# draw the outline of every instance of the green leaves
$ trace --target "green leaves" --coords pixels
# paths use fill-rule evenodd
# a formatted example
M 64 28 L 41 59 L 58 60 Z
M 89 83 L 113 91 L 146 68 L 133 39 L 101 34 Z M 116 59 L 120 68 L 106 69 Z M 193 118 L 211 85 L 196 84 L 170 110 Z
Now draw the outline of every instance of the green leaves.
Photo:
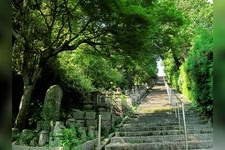
M 116 85 L 121 81 L 122 77 L 119 71 L 111 66 L 110 62 L 103 58 L 102 57 L 83 53 L 83 50 L 79 50 L 75 52 L 66 52 L 62 53 L 59 55 L 58 64 L 56 68 L 56 71 L 60 73 L 60 76 L 63 81 L 69 86 L 80 90 L 88 92 L 92 91 L 96 89 L 104 88 L 108 88 L 112 86 L 110 83 L 113 83 L 113 85 Z
M 213 13 L 212 5 L 203 0 L 198 0 L 182 1 L 178 0 L 180 1 L 176 1 L 176 8 L 178 8 L 180 13 L 177 16 L 178 21 L 180 17 L 180 23 L 183 24 L 182 28 L 176 28 L 175 33 L 171 36 L 169 40 L 170 46 L 170 51 L 164 54 L 165 58 L 164 60 L 166 71 L 167 76 L 171 84 L 178 89 L 189 98 L 196 107 L 200 108 L 200 110 L 211 115 L 212 115 L 212 103 L 213 99 L 212 95 L 213 83 L 212 70 L 213 72 L 212 63 L 213 55 L 212 48 L 213 50 L 212 21 L 212 11 Z M 170 16 L 176 16 L 175 14 L 172 15 L 172 11 L 170 11 L 174 8 L 174 4 L 167 12 Z
M 199 107 L 205 112 L 209 114 L 212 114 L 212 108 L 213 98 L 212 94 L 213 90 L 213 78 L 212 73 L 213 69 L 212 64 L 213 66 L 213 59 L 212 61 L 213 56 L 212 49 L 213 47 L 212 42 L 213 44 L 212 38 L 213 40 L 212 32 L 209 30 L 203 29 L 198 28 L 197 34 L 193 44 L 192 48 L 184 65 L 185 72 L 183 72 L 187 78 L 187 82 L 182 84 L 187 84 L 183 86 L 185 86 L 189 87 L 188 91 L 184 91 L 197 107 Z
M 71 128 L 66 128 L 62 130 L 62 138 L 60 142 L 60 146 L 63 146 L 63 148 L 68 149 L 70 150 L 71 148 L 74 149 L 73 147 L 78 146 L 76 145 L 81 145 L 83 141 L 82 140 L 78 132 L 78 127 L 75 127 Z

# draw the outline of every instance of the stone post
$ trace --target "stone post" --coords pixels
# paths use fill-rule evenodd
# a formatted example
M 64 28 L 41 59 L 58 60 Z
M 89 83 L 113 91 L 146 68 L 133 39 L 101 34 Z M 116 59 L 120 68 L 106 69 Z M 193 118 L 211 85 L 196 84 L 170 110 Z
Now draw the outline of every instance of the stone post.
M 39 144 L 39 146 L 43 146 L 47 144 L 49 141 L 49 131 L 44 130 L 42 131 L 41 132 L 39 138 L 38 146 Z
M 59 145 L 60 143 L 60 141 L 62 137 L 62 133 L 63 129 L 65 129 L 64 123 L 59 121 L 56 121 L 53 131 L 53 137 L 54 141 L 53 141 L 55 145 Z
M 95 135 L 95 126 L 89 126 L 88 131 L 88 137 L 92 139 L 94 139 Z

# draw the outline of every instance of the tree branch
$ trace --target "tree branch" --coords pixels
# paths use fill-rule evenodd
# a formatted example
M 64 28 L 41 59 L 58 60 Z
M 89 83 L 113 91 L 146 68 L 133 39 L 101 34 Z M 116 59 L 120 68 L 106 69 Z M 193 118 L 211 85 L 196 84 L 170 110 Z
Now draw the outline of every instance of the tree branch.
M 74 50 L 78 47 L 83 43 L 84 43 L 84 40 L 81 40 L 72 45 L 68 45 L 71 43 L 69 41 L 65 41 L 62 45 L 57 48 L 52 48 L 46 49 L 46 50 L 42 52 L 41 57 L 41 64 L 45 63 L 48 59 L 55 56 L 59 53 L 65 51 L 69 51 Z
M 36 4 L 38 7 L 37 8 L 43 18 L 48 29 L 49 31 L 50 29 L 50 27 L 47 19 L 45 15 L 41 9 L 38 5 L 38 2 L 39 1 L 35 0 Z
M 101 43 L 95 42 L 88 40 L 84 40 L 83 43 L 85 43 L 93 47 L 97 46 L 98 45 L 104 45 Z
M 25 40 L 17 33 L 12 29 L 12 35 L 19 41 L 23 44 L 25 44 Z
M 82 34 L 88 26 L 92 21 L 92 19 L 89 19 L 86 23 L 81 29 L 74 37 L 69 40 L 69 42 L 71 42 L 80 36 L 81 32 Z
M 50 47 L 51 47 L 59 40 L 60 36 L 61 33 L 65 25 L 65 21 L 64 16 L 63 14 L 61 21 L 62 25 L 58 31 L 57 35 L 55 39 L 51 44 Z
M 55 22 L 57 11 L 56 11 L 58 7 L 57 4 L 57 0 L 55 0 L 54 3 L 54 8 L 50 11 L 52 11 L 52 21 L 50 27 L 50 29 L 52 29 Z

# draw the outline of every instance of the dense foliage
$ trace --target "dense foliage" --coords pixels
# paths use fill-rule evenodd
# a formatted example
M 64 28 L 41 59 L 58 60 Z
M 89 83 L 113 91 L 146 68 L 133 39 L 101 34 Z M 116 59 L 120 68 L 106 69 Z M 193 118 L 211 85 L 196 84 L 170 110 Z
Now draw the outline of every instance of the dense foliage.
M 43 71 L 44 66 L 49 63 L 49 59 L 53 58 L 58 54 L 64 51 L 71 51 L 86 47 L 99 52 L 106 57 L 111 57 L 117 55 L 129 55 L 133 57 L 140 53 L 148 52 L 155 48 L 145 44 L 148 40 L 150 31 L 155 31 L 150 28 L 151 23 L 156 28 L 159 22 L 150 22 L 150 15 L 148 15 L 147 10 L 153 10 L 149 7 L 154 7 L 152 2 L 139 1 L 133 2 L 124 0 L 118 1 L 110 1 L 104 0 L 96 1 L 64 0 L 40 1 L 13 1 L 12 23 L 13 27 L 12 31 L 13 35 L 13 70 L 22 75 L 24 86 L 24 90 L 18 115 L 15 123 L 17 128 L 23 128 L 26 121 L 26 117 L 29 107 L 31 98 L 37 81 L 40 77 Z M 81 77 L 78 85 L 83 85 L 87 84 L 88 89 L 92 88 L 89 80 L 85 77 Z M 77 72 L 77 76 L 85 73 L 84 68 Z M 98 80 L 96 78 L 94 82 L 98 82 Z M 65 74 L 69 74 L 67 70 Z
M 212 48 L 213 50 L 212 19 L 213 15 L 212 14 L 213 10 L 212 8 L 212 4 L 202 0 L 197 1 L 180 1 L 177 3 L 178 7 L 183 8 L 186 6 L 184 13 L 184 15 L 188 16 L 186 23 L 184 27 L 186 30 L 182 33 L 174 39 L 174 47 L 168 52 L 164 55 L 165 57 L 164 61 L 166 68 L 167 79 L 171 83 L 173 87 L 182 92 L 187 98 L 191 100 L 194 106 L 199 109 L 202 113 L 206 113 L 212 117 L 213 107 L 213 98 L 212 94 L 213 86 L 213 74 L 212 76 L 213 68 L 213 55 Z M 185 40 L 181 39 L 185 37 Z
M 72 88 L 76 88 L 82 92 L 90 92 L 96 90 L 94 89 L 109 88 L 113 86 L 118 86 L 122 79 L 122 76 L 120 72 L 115 68 L 113 68 L 111 63 L 104 58 L 99 56 L 88 54 L 85 53 L 84 50 L 77 50 L 79 51 L 61 53 L 58 57 L 57 64 L 55 68 L 55 69 L 59 74 L 62 81 L 70 87 Z
M 211 36 L 211 24 L 212 10 L 210 5 L 203 0 L 194 1 L 154 0 L 87 0 L 83 1 L 78 0 L 22 1 L 13 1 L 12 12 L 12 23 L 13 43 L 12 64 L 14 72 L 21 75 L 24 87 L 20 102 L 20 108 L 17 116 L 15 120 L 15 127 L 22 129 L 25 125 L 27 120 L 26 116 L 29 111 L 32 95 L 39 89 L 35 89 L 37 81 L 41 78 L 45 78 L 46 72 L 45 68 L 50 68 L 58 78 L 57 79 L 67 88 L 74 89 L 82 93 L 87 93 L 96 90 L 106 90 L 113 87 L 119 87 L 123 89 L 130 89 L 133 85 L 147 82 L 151 79 L 156 77 L 156 61 L 159 56 L 165 58 L 166 69 L 169 81 L 178 88 L 186 89 L 187 95 L 198 105 L 202 105 L 207 106 L 212 98 L 206 95 L 211 91 L 212 80 L 208 78 L 212 71 L 210 47 L 211 38 L 205 38 L 206 35 Z M 202 64 L 204 67 L 197 72 L 188 71 Z M 182 85 L 177 82 L 179 76 L 187 81 Z M 208 58 L 196 60 L 202 55 L 206 55 Z M 189 89 L 189 82 L 195 86 Z M 202 102 L 207 96 L 207 103 Z M 197 77 L 201 76 L 201 82 Z M 205 91 L 195 91 L 196 89 Z M 180 70 L 181 65 L 183 69 Z
M 192 100 L 193 104 L 199 108 L 201 112 L 204 112 L 208 114 L 212 115 L 213 103 L 213 94 L 212 96 L 213 90 L 213 54 L 212 50 L 213 44 L 212 31 L 199 29 L 196 37 L 194 41 L 192 49 L 189 53 L 188 57 L 186 61 L 182 66 L 184 71 L 180 74 L 180 83 L 182 88 L 182 92 L 184 92 L 190 100 Z
M 51 65 L 53 69 L 59 76 L 62 82 L 69 88 L 75 89 L 79 90 L 83 94 L 97 90 L 103 91 L 112 88 L 120 87 L 122 89 L 128 89 L 132 87 L 132 85 L 137 84 L 148 83 L 148 81 L 156 77 L 157 70 L 156 67 L 156 56 L 146 55 L 148 56 L 140 56 L 133 59 L 131 57 L 127 57 L 119 55 L 114 55 L 109 58 L 103 57 L 94 51 L 89 49 L 84 48 L 73 52 L 63 52 L 59 54 L 55 60 Z

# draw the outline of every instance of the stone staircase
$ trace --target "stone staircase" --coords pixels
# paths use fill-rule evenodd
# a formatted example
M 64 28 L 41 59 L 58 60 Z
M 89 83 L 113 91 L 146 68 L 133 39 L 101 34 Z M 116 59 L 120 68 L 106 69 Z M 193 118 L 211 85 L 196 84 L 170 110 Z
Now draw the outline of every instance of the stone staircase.
M 176 118 L 171 106 L 169 104 L 168 98 L 166 94 L 166 90 L 162 82 L 158 82 L 158 84 L 153 89 L 142 104 L 140 104 L 136 112 L 127 118 L 125 122 L 111 139 L 109 144 L 105 146 L 105 150 L 185 150 L 185 138 L 184 133 L 183 126 L 179 127 L 178 121 Z M 198 113 L 191 107 L 189 103 L 185 103 L 185 109 L 187 129 L 188 150 L 208 150 L 213 149 L 213 131 L 212 124 L 208 122 L 208 120 L 198 115 Z

